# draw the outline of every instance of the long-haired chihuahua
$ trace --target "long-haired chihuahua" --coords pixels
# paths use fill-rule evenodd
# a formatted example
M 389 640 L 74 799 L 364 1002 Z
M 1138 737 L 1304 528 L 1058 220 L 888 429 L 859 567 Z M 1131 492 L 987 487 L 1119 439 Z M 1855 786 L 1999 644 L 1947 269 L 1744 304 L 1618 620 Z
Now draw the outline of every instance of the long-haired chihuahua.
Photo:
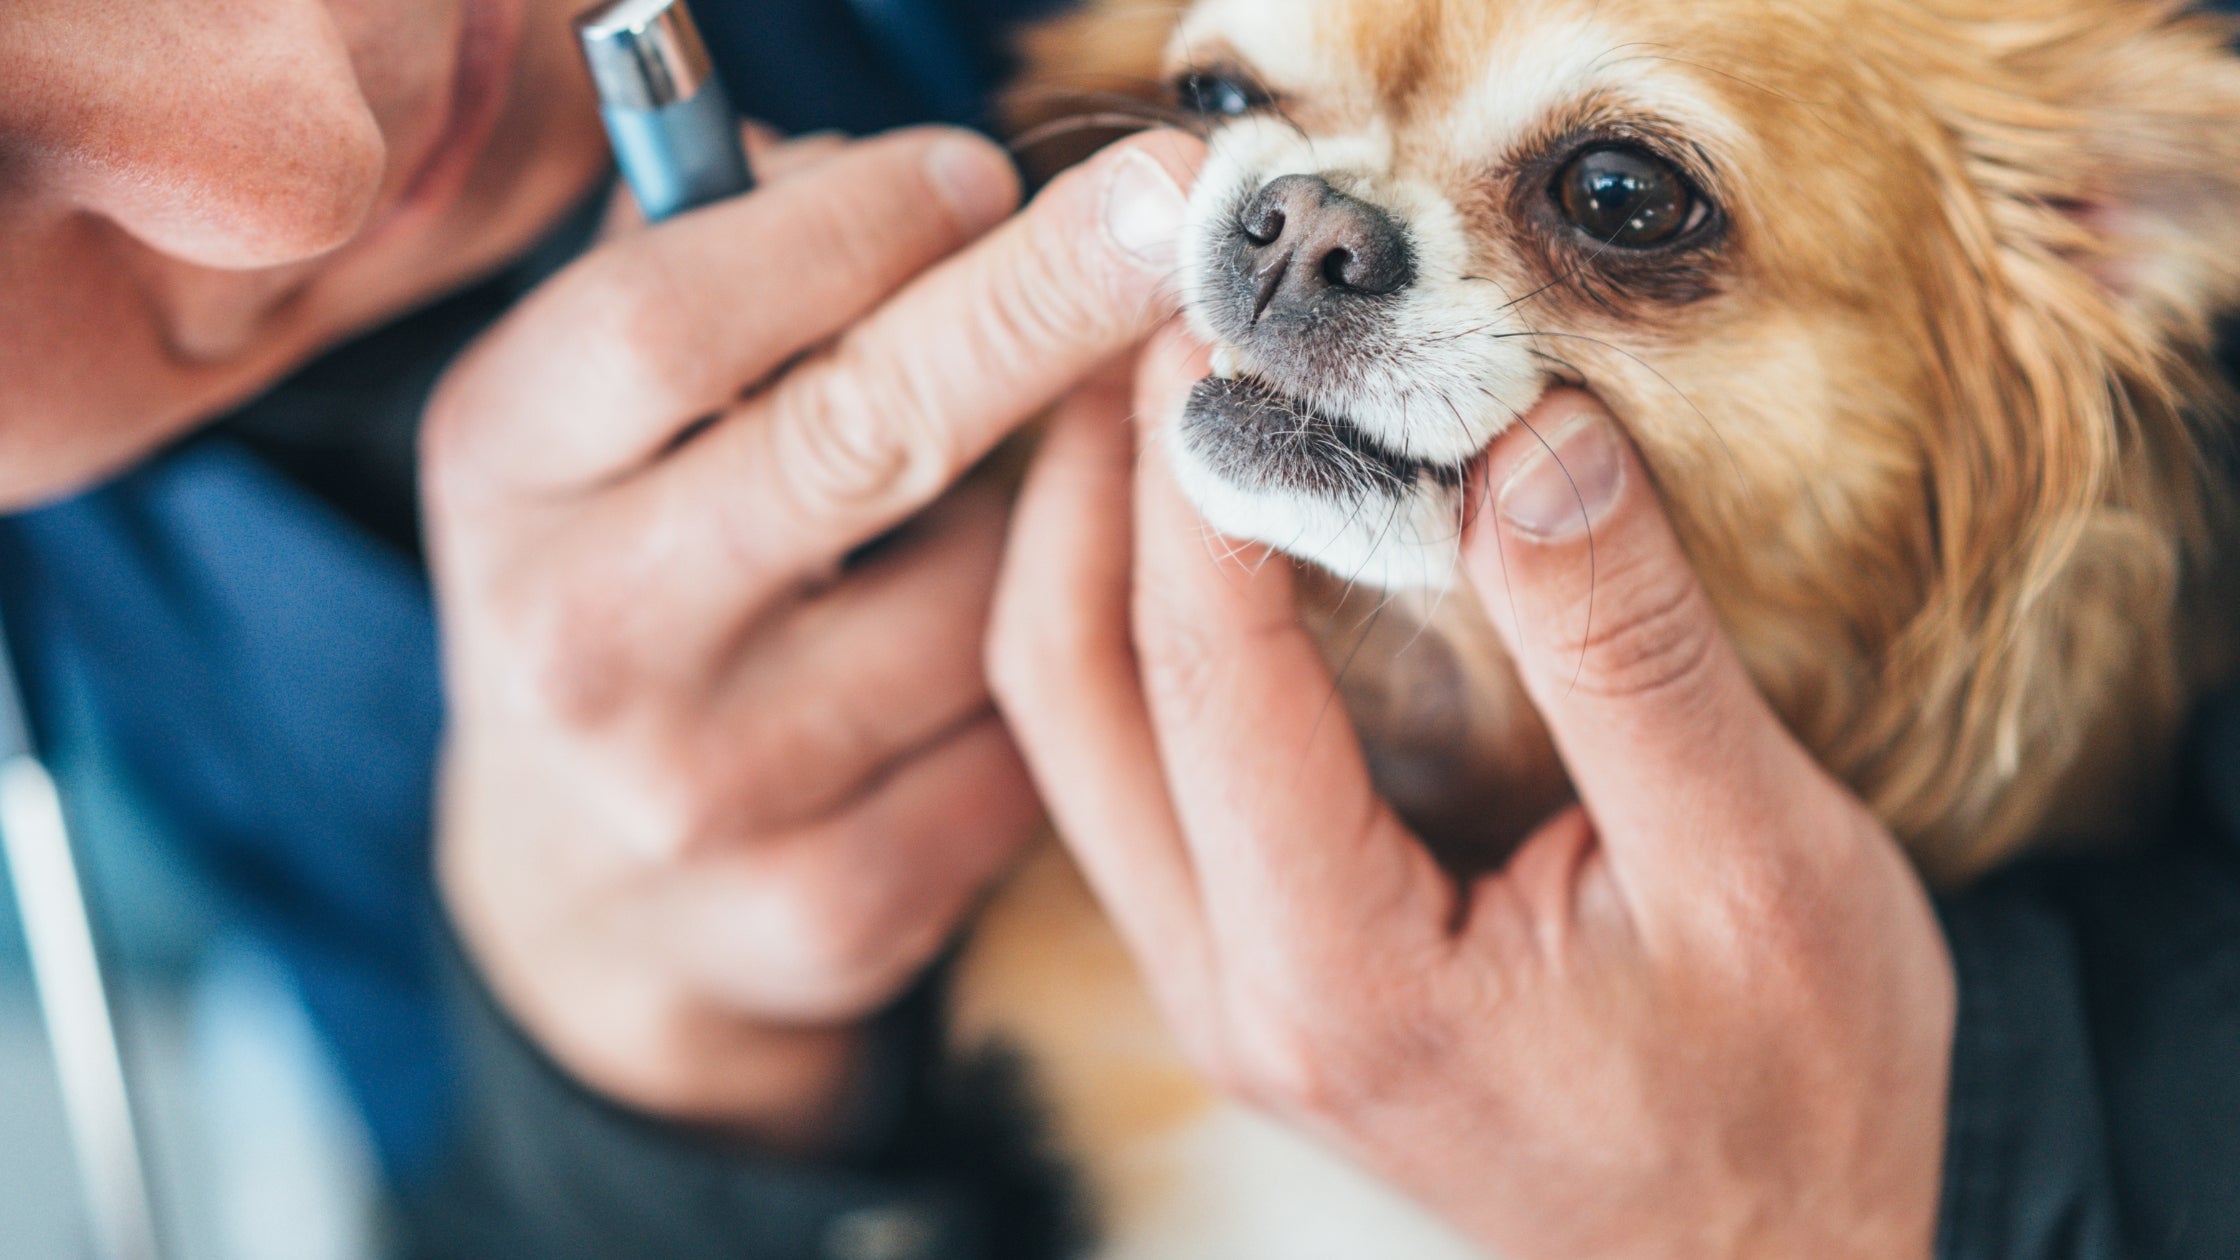
M 2209 546 L 2231 517 L 2227 398 L 2211 357 L 2217 315 L 2240 300 L 2240 69 L 2225 26 L 2160 0 L 1108 0 L 1029 35 L 1030 106 L 1073 91 L 1164 83 L 1167 100 L 1129 108 L 1202 128 L 1212 146 L 1183 244 L 1187 314 L 1216 363 L 1166 434 L 1186 489 L 1219 531 L 1276 546 L 1324 572 L 1302 614 L 1323 633 L 1383 791 L 1447 858 L 1487 863 L 1566 798 L 1561 768 L 1475 600 L 1451 598 L 1471 462 L 1556 382 L 1592 389 L 1639 445 L 1685 547 L 1754 678 L 1801 741 L 1874 808 L 1933 882 L 1963 882 L 2028 846 L 2108 840 L 2152 822 L 2188 705 L 2223 669 L 2240 583 Z M 1034 863 L 989 913 L 959 974 L 960 1035 L 1015 1052 L 1092 1209 L 1098 1257 L 1229 1260 L 1470 1255 L 1422 1214 L 1307 1145 L 1214 1100 L 1166 1047 L 1124 957 L 1062 861 Z

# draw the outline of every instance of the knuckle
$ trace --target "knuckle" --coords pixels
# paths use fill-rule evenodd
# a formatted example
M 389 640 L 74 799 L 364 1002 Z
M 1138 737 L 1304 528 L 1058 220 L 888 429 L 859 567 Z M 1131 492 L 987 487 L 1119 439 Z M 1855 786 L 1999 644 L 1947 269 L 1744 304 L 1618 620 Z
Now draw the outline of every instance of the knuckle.
M 912 380 L 903 361 L 869 362 L 845 339 L 797 390 L 782 391 L 785 402 L 771 429 L 775 459 L 786 475 L 783 482 L 811 510 L 893 503 L 911 507 L 934 498 L 963 457 L 930 403 L 927 391 Z
M 1295 1115 L 1330 1116 L 1348 1114 L 1360 1087 L 1350 1054 L 1338 1037 L 1331 1036 L 1320 1023 L 1282 1014 L 1255 1020 L 1234 1051 L 1233 1082 L 1247 1101 L 1259 1107 Z
M 874 772 L 878 766 L 902 750 L 893 746 L 894 740 L 884 737 L 882 724 L 865 709 L 866 702 L 858 697 L 836 698 L 828 703 L 797 713 L 787 738 L 768 747 L 766 763 L 797 783 L 814 781 L 830 775 L 846 781 Z
M 625 785 L 626 814 L 640 834 L 640 848 L 674 858 L 715 848 L 723 837 L 739 829 L 726 796 L 695 768 L 688 751 L 675 745 L 682 741 L 641 740 L 636 748 L 603 750 L 601 761 L 615 766 Z
M 820 994 L 818 1005 L 834 1013 L 854 1013 L 878 1007 L 904 986 L 935 947 L 922 944 L 924 934 L 888 907 L 866 905 L 854 897 L 830 890 L 803 896 L 796 904 L 795 967 L 805 989 Z
M 704 999 L 675 970 L 635 956 L 627 968 L 587 964 L 581 957 L 523 959 L 514 972 L 522 981 L 503 994 L 508 1010 L 560 1064 L 599 1092 L 641 1112 L 681 1118 L 705 1114 L 722 1106 L 723 1040 Z
M 1000 368 L 1018 362 L 1020 356 L 1076 342 L 1103 323 L 1097 298 L 1105 288 L 1093 263 L 1085 277 L 1078 244 L 1047 221 L 1030 217 L 1019 237 L 1020 247 L 987 276 L 985 300 L 977 303 L 980 325 L 973 345 L 987 367 Z
M 564 729 L 595 730 L 611 726 L 625 709 L 632 686 L 620 654 L 613 649 L 617 639 L 615 601 L 583 598 L 568 594 L 544 593 L 506 601 L 499 618 L 506 648 L 497 655 L 508 662 L 530 707 Z
M 653 721 L 632 721 L 597 730 L 565 732 L 557 742 L 540 788 L 562 794 L 588 814 L 576 825 L 614 843 L 631 864 L 651 872 L 678 866 L 699 854 L 717 850 L 750 831 L 728 782 L 704 773 L 690 738 Z
M 601 824 L 651 868 L 674 867 L 699 855 L 720 851 L 754 834 L 758 828 L 746 804 L 749 788 L 731 772 L 727 757 L 707 757 L 708 742 L 697 733 L 649 713 L 597 729 L 576 731 L 569 740 L 572 776 L 568 787 L 598 815 Z
M 871 932 L 864 926 L 864 917 L 841 909 L 824 909 L 820 912 L 804 912 L 793 934 L 797 967 L 813 988 L 822 991 L 837 1005 L 848 1006 L 869 983 L 876 968 Z
M 661 255 L 650 251 L 611 251 L 598 255 L 564 278 L 561 297 L 569 313 L 572 344 L 595 361 L 600 377 L 617 396 L 642 400 L 672 410 L 698 406 L 684 386 L 704 376 L 710 363 L 720 362 L 705 343 L 705 329 L 692 313 L 692 305 L 680 299 L 680 289 Z
M 1589 600 L 1579 613 L 1580 630 L 1561 644 L 1559 660 L 1577 661 L 1579 691 L 1607 697 L 1644 697 L 1685 689 L 1701 681 L 1716 642 L 1717 623 L 1705 596 L 1686 572 L 1631 574 L 1612 574 L 1606 587 L 1622 593 L 1597 605 Z

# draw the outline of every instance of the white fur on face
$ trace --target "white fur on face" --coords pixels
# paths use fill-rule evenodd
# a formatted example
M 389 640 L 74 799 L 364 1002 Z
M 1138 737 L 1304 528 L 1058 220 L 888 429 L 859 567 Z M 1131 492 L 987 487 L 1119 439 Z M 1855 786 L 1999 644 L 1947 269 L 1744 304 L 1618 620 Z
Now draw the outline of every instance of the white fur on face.
M 1347 132 L 1303 133 L 1284 119 L 1251 115 L 1215 132 L 1182 242 L 1194 330 L 1216 346 L 1216 374 L 1254 376 L 1312 413 L 1342 419 L 1390 454 L 1456 474 L 1535 404 L 1552 379 L 1546 360 L 1532 353 L 1536 333 L 1519 294 L 1476 272 L 1478 247 L 1448 189 L 1397 170 L 1391 126 L 1365 103 L 1377 97 L 1357 57 L 1320 35 L 1328 9 L 1302 0 L 1205 0 L 1176 36 L 1177 56 L 1217 42 L 1233 49 L 1278 92 L 1353 103 L 1338 113 L 1359 118 Z M 1225 342 L 1210 310 L 1225 245 L 1247 198 L 1285 175 L 1318 175 L 1341 192 L 1381 208 L 1405 228 L 1415 266 L 1414 284 L 1383 299 L 1337 362 L 1279 365 L 1255 360 L 1250 348 Z M 1227 475 L 1198 453 L 1176 416 L 1175 457 L 1181 481 L 1209 522 L 1226 534 L 1274 546 L 1352 580 L 1387 589 L 1449 586 L 1457 566 L 1463 509 L 1457 476 L 1430 476 L 1337 492 Z M 1663 59 L 1631 54 L 1622 34 L 1551 5 L 1520 19 L 1479 81 L 1440 117 L 1413 119 L 1411 142 L 1491 167 L 1560 106 L 1591 93 L 1616 96 L 1708 134 L 1723 126 L 1703 96 Z
M 1198 184 L 1182 245 L 1186 265 L 1203 269 L 1245 199 L 1276 178 L 1294 174 L 1321 175 L 1341 191 L 1381 207 L 1407 226 L 1418 278 L 1388 306 L 1373 340 L 1357 346 L 1350 361 L 1315 382 L 1280 380 L 1275 383 L 1322 411 L 1343 416 L 1396 455 L 1444 465 L 1461 465 L 1476 455 L 1536 398 L 1544 375 L 1521 343 L 1503 343 L 1499 334 L 1525 330 L 1508 296 L 1497 283 L 1471 278 L 1471 246 L 1459 212 L 1442 191 L 1427 182 L 1384 174 L 1391 168 L 1391 144 L 1381 129 L 1339 137 L 1307 137 L 1274 119 L 1247 118 L 1219 132 Z M 1201 337 L 1219 340 L 1198 302 L 1189 312 Z M 1257 373 L 1263 368 L 1234 349 L 1240 369 Z M 1207 281 L 1195 275 L 1187 282 L 1194 293 Z
M 1417 282 L 1389 301 L 1377 331 L 1355 346 L 1346 363 L 1310 382 L 1277 376 L 1236 346 L 1225 346 L 1195 299 L 1189 312 L 1198 335 L 1221 347 L 1216 366 L 1223 376 L 1243 372 L 1265 379 L 1313 410 L 1347 420 L 1384 449 L 1409 459 L 1460 469 L 1529 408 L 1546 386 L 1546 374 L 1520 340 L 1501 340 L 1501 333 L 1523 330 L 1500 285 L 1468 278 L 1471 252 L 1459 213 L 1442 192 L 1427 183 L 1390 177 L 1390 141 L 1373 132 L 1341 137 L 1305 137 L 1274 119 L 1244 119 L 1218 133 L 1195 195 L 1183 242 L 1187 293 L 1202 295 L 1207 265 L 1246 198 L 1284 174 L 1320 174 L 1340 190 L 1384 208 L 1407 227 L 1416 267 Z M 1289 487 L 1241 484 L 1211 468 L 1177 430 L 1175 455 L 1180 481 L 1209 522 L 1226 534 L 1270 545 L 1322 565 L 1343 578 L 1386 589 L 1451 586 L 1459 554 L 1461 503 L 1458 487 L 1429 478 L 1344 498 Z
M 1318 564 L 1346 580 L 1385 591 L 1444 590 L 1454 585 L 1459 557 L 1462 490 L 1421 482 L 1407 492 L 1367 494 L 1351 501 L 1302 491 L 1243 487 L 1216 471 L 1178 440 L 1173 459 L 1179 483 L 1209 525 L 1230 537 L 1261 543 Z

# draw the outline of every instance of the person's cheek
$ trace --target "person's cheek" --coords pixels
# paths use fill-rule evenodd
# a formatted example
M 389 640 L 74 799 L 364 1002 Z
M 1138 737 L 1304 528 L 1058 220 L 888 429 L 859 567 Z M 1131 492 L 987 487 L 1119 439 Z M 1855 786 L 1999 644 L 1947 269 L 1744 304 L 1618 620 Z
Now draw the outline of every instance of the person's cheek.
M 457 113 L 473 104 L 456 99 L 464 60 L 491 54 L 492 46 L 510 49 L 512 40 L 505 32 L 524 19 L 565 26 L 565 19 L 585 6 L 577 0 L 317 0 L 327 8 L 356 79 L 356 89 L 385 139 L 388 152 L 384 204 L 402 195 L 431 152 L 445 141 Z M 533 13 L 503 12 L 527 4 Z
M 0 8 L 0 149 L 20 194 L 109 220 L 152 250 L 184 264 L 231 269 L 270 267 L 318 256 L 348 241 L 362 229 L 383 186 L 389 155 L 380 126 L 363 95 L 342 33 L 322 0 L 254 0 L 242 5 L 87 5 L 74 0 L 11 0 Z

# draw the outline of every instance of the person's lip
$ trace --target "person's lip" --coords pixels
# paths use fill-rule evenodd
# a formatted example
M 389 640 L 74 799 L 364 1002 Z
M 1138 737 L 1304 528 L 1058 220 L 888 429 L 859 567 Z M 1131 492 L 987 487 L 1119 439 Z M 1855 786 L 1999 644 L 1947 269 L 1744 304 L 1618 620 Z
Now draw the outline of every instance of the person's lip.
M 369 236 L 393 233 L 402 223 L 442 212 L 463 188 L 501 113 L 524 23 L 524 0 L 464 0 L 459 50 L 450 88 L 446 125 L 406 184 L 402 195 Z

